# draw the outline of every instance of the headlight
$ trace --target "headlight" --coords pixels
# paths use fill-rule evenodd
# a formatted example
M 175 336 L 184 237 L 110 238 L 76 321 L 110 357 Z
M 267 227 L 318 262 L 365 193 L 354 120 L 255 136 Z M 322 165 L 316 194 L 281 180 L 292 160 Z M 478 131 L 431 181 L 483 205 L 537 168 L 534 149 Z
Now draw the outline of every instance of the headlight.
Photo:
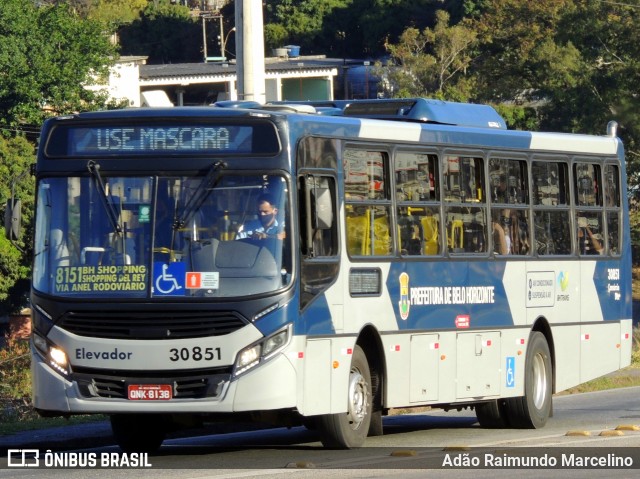
M 287 344 L 289 336 L 289 332 L 288 328 L 265 339 L 262 354 L 263 358 L 267 358 L 282 348 Z
M 70 374 L 69 363 L 68 358 L 64 350 L 54 345 L 35 332 L 32 336 L 33 338 L 33 344 L 36 349 L 52 368 L 61 374 L 66 377 Z
M 238 356 L 236 363 L 236 375 L 243 371 L 252 367 L 259 362 L 261 354 L 262 345 L 258 344 L 250 348 L 243 350 Z
M 239 376 L 264 361 L 269 359 L 274 356 L 288 344 L 291 337 L 291 326 L 289 325 L 285 328 L 240 351 L 237 356 L 234 367 L 234 377 Z

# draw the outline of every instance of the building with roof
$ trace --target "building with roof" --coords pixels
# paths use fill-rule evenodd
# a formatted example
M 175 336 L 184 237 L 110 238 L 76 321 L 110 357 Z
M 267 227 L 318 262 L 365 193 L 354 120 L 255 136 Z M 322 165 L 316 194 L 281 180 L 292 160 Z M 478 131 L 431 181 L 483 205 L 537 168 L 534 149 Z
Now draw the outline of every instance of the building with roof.
M 205 105 L 220 100 L 238 100 L 236 84 L 236 61 L 150 65 L 146 65 L 146 57 L 122 57 L 117 62 L 111 72 L 106 89 L 111 99 L 117 101 L 126 100 L 130 106 L 163 106 L 170 105 L 183 106 Z M 330 100 L 334 98 L 335 81 L 344 63 L 343 59 L 328 59 L 323 56 L 300 56 L 294 57 L 284 56 L 265 58 L 266 96 L 267 101 L 306 100 Z

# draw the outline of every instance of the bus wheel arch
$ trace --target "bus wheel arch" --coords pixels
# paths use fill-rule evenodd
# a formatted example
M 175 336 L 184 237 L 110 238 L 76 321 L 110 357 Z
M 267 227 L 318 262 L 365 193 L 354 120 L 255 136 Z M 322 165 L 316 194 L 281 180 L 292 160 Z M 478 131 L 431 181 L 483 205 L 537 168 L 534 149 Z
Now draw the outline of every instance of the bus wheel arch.
M 384 361 L 381 356 L 382 348 L 380 339 L 375 328 L 367 327 L 361 333 L 353 348 L 350 366 L 346 413 L 330 414 L 323 415 L 318 417 L 317 423 L 323 445 L 329 448 L 347 449 L 361 447 L 368 435 L 382 435 L 382 382 Z
M 549 323 L 545 317 L 539 317 L 535 322 L 532 328 L 531 333 L 535 331 L 539 332 L 544 335 L 548 345 L 551 357 L 552 377 L 552 392 L 556 394 L 556 363 L 555 344 L 551 328 Z
M 347 398 L 347 412 L 332 414 L 325 414 L 318 417 L 317 423 L 323 445 L 328 448 L 343 449 L 357 448 L 362 446 L 368 434 L 372 413 L 372 393 L 370 372 L 366 355 L 357 343 L 353 348 L 348 379 Z
M 368 436 L 378 436 L 383 435 L 382 417 L 385 413 L 384 402 L 384 392 L 386 372 L 384 354 L 384 350 L 379 333 L 375 327 L 367 325 L 360 333 L 357 343 L 363 350 L 367 358 L 370 372 L 372 389 L 372 416 Z

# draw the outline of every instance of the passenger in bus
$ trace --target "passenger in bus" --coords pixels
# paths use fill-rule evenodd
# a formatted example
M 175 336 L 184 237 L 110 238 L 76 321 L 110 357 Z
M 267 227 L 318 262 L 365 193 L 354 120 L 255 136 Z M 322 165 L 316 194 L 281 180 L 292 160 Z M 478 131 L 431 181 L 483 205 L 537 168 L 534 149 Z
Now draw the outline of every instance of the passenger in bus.
M 278 211 L 274 198 L 268 194 L 262 194 L 257 201 L 257 213 L 258 219 L 250 220 L 240 226 L 236 235 L 236 239 L 243 239 L 247 238 L 256 239 L 264 239 L 270 237 L 284 240 L 285 234 L 283 230 L 284 225 L 279 222 L 277 217 Z
M 492 201 L 495 203 L 505 203 L 508 201 L 507 186 L 507 182 L 505 174 L 499 174 L 492 178 L 492 185 L 493 189 L 492 194 Z
M 593 233 L 588 224 L 586 218 L 578 218 L 578 237 L 579 253 L 582 255 L 602 255 L 604 250 L 602 241 Z
M 501 255 L 505 255 L 510 254 L 511 250 L 511 244 L 510 237 L 507 233 L 505 229 L 498 223 L 494 222 L 493 225 L 494 247 L 494 253 Z
M 402 225 L 401 236 L 401 243 L 402 241 L 401 250 L 403 255 L 418 255 L 422 254 L 422 237 L 421 228 L 418 223 L 413 222 Z
M 511 219 L 510 210 L 506 209 L 500 211 L 498 218 L 494 213 L 493 224 L 494 251 L 496 254 L 505 255 L 510 254 L 512 245 L 511 236 Z
M 520 255 L 525 255 L 530 252 L 529 231 L 529 225 L 527 212 L 522 210 L 511 210 L 511 232 L 510 236 L 511 240 L 511 254 Z

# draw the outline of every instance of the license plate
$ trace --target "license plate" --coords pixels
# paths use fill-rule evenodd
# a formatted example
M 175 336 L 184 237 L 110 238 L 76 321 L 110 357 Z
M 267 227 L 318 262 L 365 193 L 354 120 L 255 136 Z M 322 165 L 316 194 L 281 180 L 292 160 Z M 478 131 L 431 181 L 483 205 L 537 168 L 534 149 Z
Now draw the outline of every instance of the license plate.
M 168 384 L 137 384 L 133 385 L 128 385 L 128 400 L 168 400 L 172 399 L 172 387 Z

